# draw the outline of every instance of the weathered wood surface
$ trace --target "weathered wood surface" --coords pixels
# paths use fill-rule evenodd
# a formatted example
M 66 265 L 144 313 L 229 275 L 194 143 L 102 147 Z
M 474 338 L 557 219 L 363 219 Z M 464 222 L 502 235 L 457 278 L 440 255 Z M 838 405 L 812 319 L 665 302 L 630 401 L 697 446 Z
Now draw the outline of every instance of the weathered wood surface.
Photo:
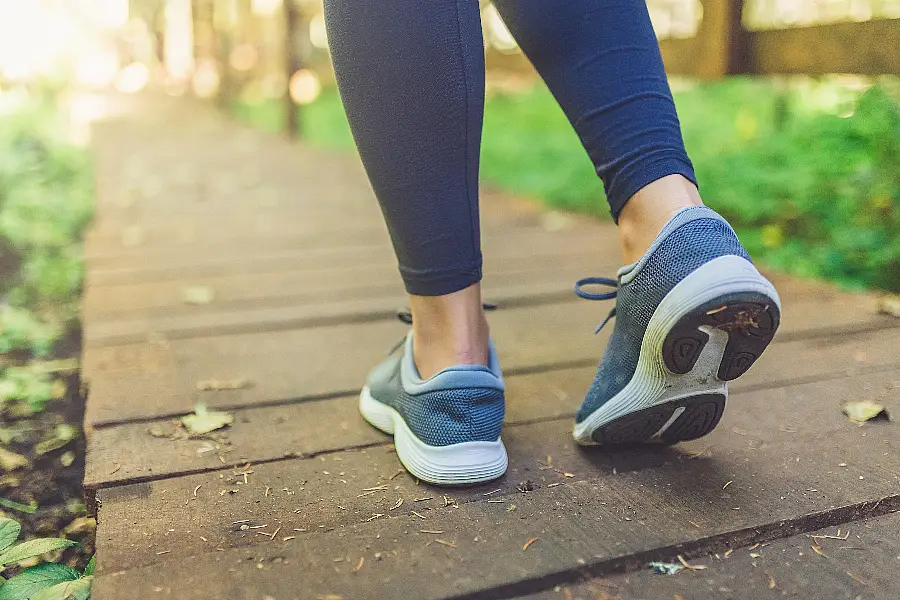
M 85 299 L 84 312 L 90 323 L 85 332 L 87 346 L 104 346 L 146 341 L 148 335 L 159 334 L 171 339 L 256 330 L 257 324 L 265 324 L 266 328 L 294 328 L 306 322 L 316 323 L 315 315 L 345 315 L 359 319 L 386 318 L 385 310 L 390 312 L 406 303 L 393 264 L 384 263 L 361 267 L 348 258 L 345 264 L 334 264 L 330 267 L 313 262 L 304 269 L 269 272 L 264 268 L 254 273 L 215 272 L 173 280 L 90 287 Z M 576 302 L 570 288 L 575 280 L 590 272 L 614 273 L 617 254 L 595 259 L 587 248 L 596 245 L 591 242 L 581 252 L 543 253 L 536 248 L 533 263 L 529 264 L 521 256 L 492 258 L 486 265 L 484 291 L 487 298 L 499 304 L 520 304 L 526 301 L 539 302 L 550 294 L 553 300 Z M 892 322 L 874 313 L 866 298 L 834 292 L 824 298 L 813 285 L 808 292 L 800 285 L 794 285 L 795 293 L 786 295 L 786 311 L 798 313 L 797 327 L 813 328 L 859 322 L 883 321 L 889 327 Z M 187 291 L 198 287 L 206 287 L 213 296 L 207 304 L 187 304 Z M 816 308 L 826 304 L 835 313 L 826 325 L 816 320 Z M 597 306 L 583 306 L 582 310 L 597 311 Z
M 175 475 L 296 456 L 308 456 L 350 448 L 360 448 L 388 442 L 385 437 L 367 425 L 358 414 L 355 394 L 322 400 L 238 409 L 236 423 L 227 433 L 202 439 L 183 439 L 172 420 L 145 421 L 102 428 L 91 434 L 88 448 L 89 458 L 84 483 L 91 489 L 135 480 L 158 479 Z M 760 427 L 816 432 L 845 422 L 839 406 L 846 400 L 863 399 L 891 403 L 900 384 L 900 361 L 875 367 L 856 377 L 829 371 L 829 355 L 812 363 L 820 368 L 811 375 L 778 381 L 761 381 L 733 386 L 726 422 L 758 440 Z M 593 366 L 511 376 L 507 378 L 508 408 L 506 418 L 507 427 L 562 419 L 568 426 L 594 374 Z M 789 350 L 777 357 L 786 362 L 792 355 L 805 352 L 788 343 Z M 333 427 L 316 427 L 310 425 L 329 421 Z
M 320 153 L 237 127 L 184 102 L 158 101 L 154 109 L 101 128 L 97 139 L 98 217 L 87 247 L 89 261 L 85 307 L 88 453 L 85 482 L 99 500 L 97 600 L 138 597 L 276 600 L 316 598 L 495 598 L 566 589 L 587 594 L 583 579 L 640 569 L 652 558 L 697 557 L 734 548 L 733 561 L 751 545 L 900 509 L 900 437 L 894 423 L 850 424 L 839 410 L 845 399 L 876 399 L 898 413 L 900 321 L 875 314 L 870 297 L 782 277 L 776 278 L 785 303 L 783 330 L 755 369 L 736 382 L 722 425 L 708 438 L 676 447 L 610 451 L 575 447 L 570 422 L 610 333 L 590 334 L 609 307 L 575 300 L 568 291 L 575 277 L 614 272 L 618 261 L 611 225 L 555 215 L 495 194 L 485 195 L 486 291 L 502 307 L 489 317 L 507 375 L 509 405 L 504 436 L 512 461 L 508 475 L 491 485 L 442 491 L 420 484 L 403 473 L 387 437 L 365 425 L 355 409 L 355 395 L 367 371 L 405 331 L 391 316 L 404 300 L 378 211 L 361 171 L 352 159 Z M 235 425 L 202 439 L 184 439 L 171 419 L 202 403 L 235 411 Z M 184 289 L 208 285 L 216 295 L 209 304 L 185 306 Z M 198 381 L 245 379 L 250 385 L 236 390 L 201 392 Z M 634 594 L 654 594 L 656 582 L 628 574 Z M 712 584 L 698 578 L 692 593 L 674 591 L 691 600 Z M 878 564 L 864 575 L 878 582 Z
M 394 455 L 382 451 L 251 466 L 248 484 L 230 483 L 212 474 L 134 485 L 101 493 L 104 533 L 98 539 L 98 551 L 114 563 L 100 566 L 103 573 L 126 567 L 127 574 L 98 581 L 98 597 L 107 584 L 111 597 L 136 584 L 170 588 L 185 598 L 250 598 L 260 593 L 289 598 L 301 588 L 312 592 L 308 597 L 333 593 L 349 598 L 383 598 L 387 593 L 424 599 L 558 584 L 586 572 L 599 576 L 624 564 L 633 566 L 679 552 L 689 556 L 733 544 L 742 545 L 849 520 L 868 513 L 900 509 L 898 445 L 884 429 L 863 431 L 854 426 L 827 433 L 832 442 L 808 453 L 819 437 L 794 434 L 782 442 L 733 450 L 725 444 L 736 437 L 721 432 L 711 458 L 693 460 L 672 448 L 662 465 L 614 475 L 610 472 L 569 483 L 564 473 L 541 477 L 537 458 L 556 450 L 570 427 L 529 426 L 521 441 L 515 428 L 506 435 L 519 462 L 530 459 L 540 489 L 523 494 L 509 477 L 495 484 L 452 492 L 458 506 L 443 506 L 442 492 L 403 478 L 389 479 L 399 466 Z M 368 563 L 365 578 L 350 572 L 362 555 Z M 201 573 L 222 572 L 222 577 L 201 587 Z M 265 527 L 243 531 L 236 522 L 245 520 Z M 559 467 L 585 471 L 565 456 Z M 365 495 L 368 488 L 386 486 L 382 494 Z M 456 544 L 454 549 L 434 542 L 435 537 Z M 539 541 L 526 551 L 521 548 L 535 536 Z
M 86 421 L 90 426 L 190 412 L 198 400 L 222 407 L 319 398 L 357 392 L 368 371 L 404 333 L 404 328 L 394 320 L 269 331 L 257 324 L 260 333 L 246 333 L 168 341 L 163 339 L 137 344 L 89 348 L 84 357 L 84 372 L 92 393 L 86 412 Z M 489 318 L 502 362 L 508 374 L 545 369 L 549 366 L 585 366 L 597 363 L 610 331 L 594 336 L 590 332 L 602 316 L 589 303 L 559 303 L 498 311 Z M 789 321 L 785 321 L 784 341 L 779 341 L 761 358 L 758 367 L 737 382 L 734 388 L 751 384 L 896 363 L 897 329 L 874 330 L 866 334 L 839 334 L 802 336 L 819 330 L 801 330 L 791 342 Z M 242 378 L 249 382 L 248 388 L 210 393 L 197 390 L 198 382 L 209 380 L 229 381 Z M 801 361 L 794 360 L 802 353 L 809 357 Z
M 306 482 L 303 494 L 286 497 L 287 505 L 301 510 L 304 517 L 328 526 L 345 525 L 384 511 L 402 497 L 394 487 L 401 484 L 407 499 L 411 495 L 441 497 L 445 492 L 461 502 L 482 499 L 486 491 L 499 490 L 487 497 L 515 495 L 518 484 L 532 478 L 540 487 L 552 483 L 588 480 L 617 471 L 624 473 L 686 460 L 685 473 L 694 468 L 695 460 L 711 460 L 724 478 L 719 487 L 731 479 L 747 483 L 752 479 L 742 462 L 764 463 L 763 457 L 778 456 L 777 462 L 799 462 L 805 443 L 834 436 L 836 440 L 821 447 L 835 464 L 814 470 L 808 477 L 844 477 L 838 466 L 859 451 L 859 442 L 871 436 L 876 444 L 889 443 L 869 465 L 877 464 L 894 444 L 889 440 L 890 426 L 883 423 L 863 429 L 849 422 L 841 412 L 841 404 L 848 399 L 861 397 L 886 404 L 890 411 L 900 410 L 895 391 L 900 382 L 900 366 L 890 371 L 853 378 L 734 394 L 721 426 L 710 437 L 672 449 L 660 448 L 647 451 L 610 451 L 578 448 L 570 438 L 571 416 L 555 414 L 547 396 L 560 397 L 578 386 L 566 383 L 565 372 L 511 379 L 510 391 L 519 392 L 511 404 L 504 436 L 511 460 L 510 472 L 503 480 L 481 486 L 444 492 L 428 486 L 415 486 L 407 475 L 391 480 L 400 468 L 387 437 L 371 429 L 355 414 L 352 398 L 293 406 L 294 411 L 237 413 L 237 423 L 226 436 L 243 455 L 231 457 L 223 437 L 216 440 L 234 467 L 225 469 L 215 455 L 204 462 L 210 472 L 176 480 L 166 479 L 167 463 L 179 448 L 189 460 L 196 450 L 210 448 L 216 442 L 175 440 L 147 435 L 148 428 L 111 428 L 121 435 L 120 444 L 137 446 L 138 453 L 145 452 L 153 472 L 137 472 L 147 477 L 165 479 L 129 489 L 153 489 L 182 504 L 160 514 L 157 533 L 166 532 L 170 523 L 212 513 L 209 505 L 224 507 L 244 506 L 259 500 L 257 492 L 265 487 L 253 476 L 254 486 L 245 489 L 242 481 L 229 485 L 235 472 L 280 473 L 285 478 Z M 111 509 L 104 490 L 101 514 L 107 523 L 130 518 L 131 510 Z M 293 451 L 301 457 L 263 466 L 262 461 L 283 457 Z M 332 507 L 311 513 L 302 506 L 322 502 Z M 204 487 L 203 503 L 195 501 L 192 491 L 197 484 Z M 266 449 L 281 444 L 281 455 L 265 456 Z M 283 487 L 267 484 L 275 496 L 284 497 Z M 239 489 L 236 497 L 217 495 L 220 490 Z M 116 536 L 109 545 L 128 544 L 128 537 Z M 368 494 L 360 488 L 380 485 L 388 487 Z M 334 426 L 312 428 L 308 424 L 325 422 Z M 114 502 L 121 492 L 109 491 Z M 407 507 L 416 510 L 417 502 Z
M 580 584 L 558 586 L 553 590 L 521 596 L 519 600 L 651 600 L 681 598 L 689 599 L 756 600 L 781 597 L 838 600 L 854 600 L 858 598 L 889 599 L 900 597 L 900 580 L 895 575 L 900 554 L 900 515 L 892 514 L 863 520 L 847 525 L 827 528 L 735 551 L 726 556 L 723 551 L 689 564 L 707 567 L 703 570 L 683 571 L 675 576 L 662 576 L 643 571 L 588 581 Z

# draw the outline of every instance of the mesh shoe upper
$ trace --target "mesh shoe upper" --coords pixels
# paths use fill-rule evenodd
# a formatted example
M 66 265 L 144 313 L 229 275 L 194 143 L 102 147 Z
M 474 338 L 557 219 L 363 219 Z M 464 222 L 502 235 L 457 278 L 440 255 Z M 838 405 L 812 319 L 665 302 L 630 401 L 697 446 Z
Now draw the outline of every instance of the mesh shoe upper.
M 412 336 L 408 335 L 402 352 L 396 352 L 373 370 L 366 381 L 373 399 L 393 407 L 402 417 L 413 434 L 423 442 L 432 446 L 444 446 L 463 442 L 484 441 L 496 442 L 500 436 L 505 409 L 504 384 L 493 345 L 490 350 L 490 367 L 471 365 L 460 365 L 443 370 L 428 380 L 422 380 L 419 376 L 412 357 Z
M 622 268 L 618 274 L 615 328 L 599 365 L 597 374 L 576 417 L 576 422 L 581 422 L 607 401 L 624 389 L 636 371 L 643 338 L 654 311 L 663 299 L 675 286 L 692 272 L 709 261 L 722 256 L 735 255 L 750 260 L 729 224 L 712 210 L 705 207 L 694 207 L 682 211 L 670 220 L 657 237 L 654 243 L 637 263 Z

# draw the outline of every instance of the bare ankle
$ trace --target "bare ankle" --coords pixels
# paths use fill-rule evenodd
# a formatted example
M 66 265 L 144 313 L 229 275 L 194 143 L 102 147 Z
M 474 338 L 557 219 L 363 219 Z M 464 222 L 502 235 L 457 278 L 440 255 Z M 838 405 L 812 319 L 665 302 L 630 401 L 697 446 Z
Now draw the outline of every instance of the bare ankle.
M 414 359 L 421 378 L 426 379 L 448 367 L 461 364 L 488 365 L 488 348 L 489 330 L 482 306 L 480 283 L 448 295 L 431 297 L 421 296 L 409 296 L 413 317 L 413 339 Z
M 680 175 L 670 175 L 651 183 L 640 190 L 625 204 L 619 216 L 619 226 L 620 240 L 625 264 L 635 263 L 648 249 L 657 235 L 671 218 L 682 209 L 703 204 L 695 185 Z

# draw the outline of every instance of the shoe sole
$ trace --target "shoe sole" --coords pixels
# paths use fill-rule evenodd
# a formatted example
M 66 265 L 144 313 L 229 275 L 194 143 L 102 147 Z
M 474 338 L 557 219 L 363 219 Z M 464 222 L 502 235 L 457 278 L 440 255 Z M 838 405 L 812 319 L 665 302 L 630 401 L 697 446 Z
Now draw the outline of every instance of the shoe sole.
M 479 441 L 459 443 L 445 446 L 432 446 L 425 443 L 412 433 L 402 416 L 393 408 L 373 398 L 367 386 L 360 392 L 359 409 L 365 420 L 378 429 L 393 436 L 397 455 L 408 472 L 419 479 L 432 484 L 453 486 L 468 485 L 490 481 L 500 477 L 507 471 L 508 459 L 504 445 L 500 439 L 494 442 Z
M 774 337 L 780 321 L 780 300 L 776 290 L 749 261 L 737 256 L 724 256 L 708 262 L 690 274 L 669 292 L 654 312 L 644 337 L 635 374 L 625 388 L 574 427 L 573 436 L 578 443 L 586 445 L 628 445 L 652 442 L 672 444 L 705 436 L 717 426 L 724 411 L 728 393 L 727 382 L 744 374 L 759 357 Z

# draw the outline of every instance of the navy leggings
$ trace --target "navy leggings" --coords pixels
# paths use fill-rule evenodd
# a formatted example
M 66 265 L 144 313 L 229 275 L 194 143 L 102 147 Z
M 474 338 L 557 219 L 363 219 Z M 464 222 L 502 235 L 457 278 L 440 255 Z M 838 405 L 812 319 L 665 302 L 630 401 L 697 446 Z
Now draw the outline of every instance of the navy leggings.
M 408 293 L 419 295 L 441 295 L 460 290 L 480 280 L 482 264 L 478 208 L 478 170 L 484 99 L 484 52 L 478 0 L 325 0 L 326 25 L 338 86 L 356 144 L 387 223 Z M 493 1 L 517 42 L 537 69 L 572 124 L 604 184 L 614 219 L 628 199 L 644 186 L 666 175 L 679 174 L 695 182 L 692 166 L 684 148 L 677 115 L 644 0 L 497 0 Z

